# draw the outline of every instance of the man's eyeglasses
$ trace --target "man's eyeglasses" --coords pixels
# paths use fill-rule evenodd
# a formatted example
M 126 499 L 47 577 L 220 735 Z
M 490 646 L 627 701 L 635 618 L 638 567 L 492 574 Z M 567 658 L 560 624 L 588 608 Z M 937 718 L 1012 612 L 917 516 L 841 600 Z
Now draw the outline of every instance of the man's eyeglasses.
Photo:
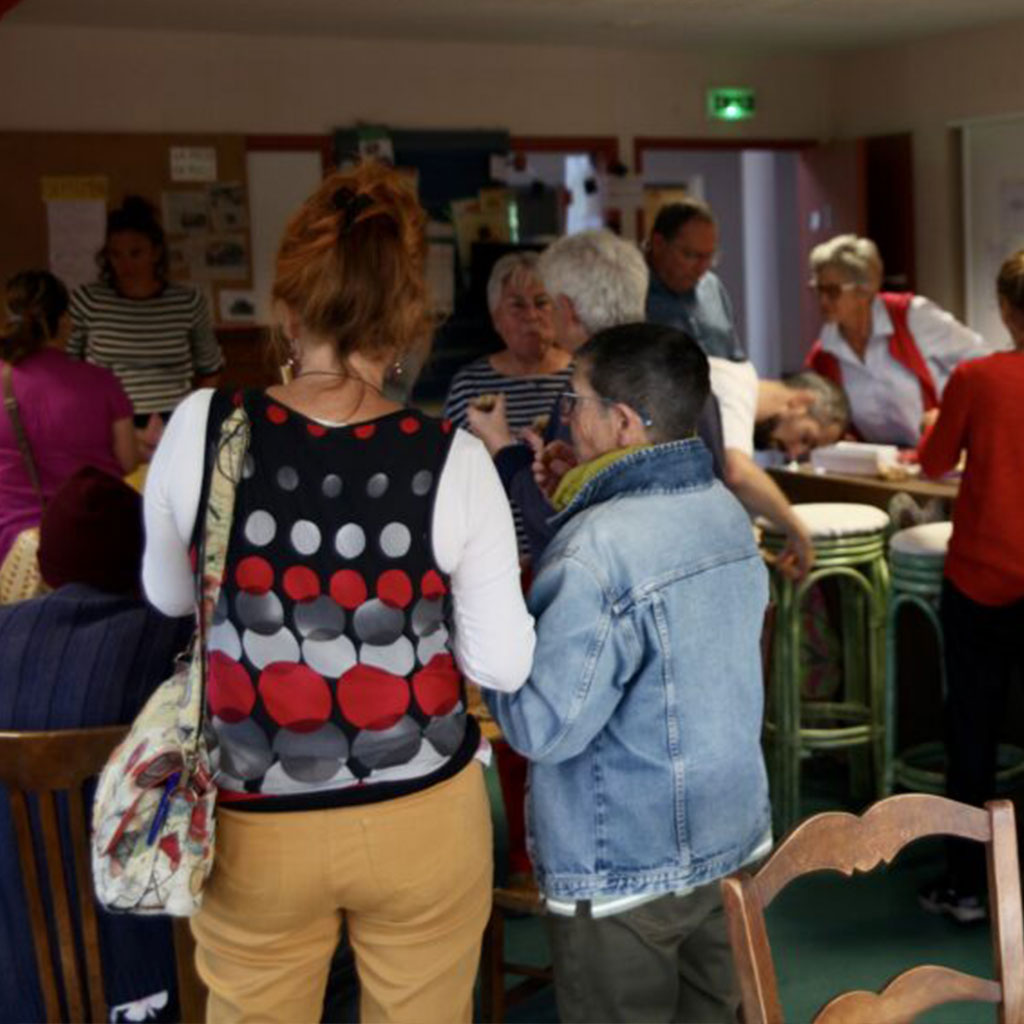
M 560 417 L 564 422 L 568 422 L 574 414 L 577 403 L 585 401 L 594 401 L 598 402 L 607 408 L 614 406 L 616 402 L 602 396 L 592 396 L 582 395 L 570 390 L 560 393 L 558 408 Z M 641 419 L 642 425 L 647 428 L 653 425 L 652 419 L 639 409 L 633 409 Z
M 691 249 L 681 245 L 677 245 L 673 243 L 671 247 L 684 261 L 691 263 L 706 263 L 713 268 L 718 262 L 719 253 L 717 250 L 707 251 L 700 251 Z
M 843 292 L 855 290 L 860 286 L 853 282 L 829 283 L 822 283 L 812 278 L 808 282 L 808 286 L 820 296 L 833 300 L 837 300 Z

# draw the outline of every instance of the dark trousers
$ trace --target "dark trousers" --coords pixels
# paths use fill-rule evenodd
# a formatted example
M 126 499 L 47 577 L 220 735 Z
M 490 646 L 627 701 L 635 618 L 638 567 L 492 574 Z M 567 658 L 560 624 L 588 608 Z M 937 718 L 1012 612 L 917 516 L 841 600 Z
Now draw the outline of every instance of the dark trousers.
M 1001 607 L 977 604 L 947 579 L 943 583 L 940 609 L 944 638 L 944 650 L 947 685 L 946 718 L 948 764 L 947 769 L 947 795 L 953 799 L 980 807 L 995 795 L 999 730 L 1005 709 L 1008 686 L 1021 667 L 1024 653 L 1024 599 Z M 948 841 L 949 870 L 953 884 L 964 893 L 983 895 L 987 886 L 984 848 L 978 843 L 961 840 Z
M 578 911 L 576 918 L 549 914 L 545 917 L 551 946 L 558 1011 L 562 1024 L 583 1024 L 587 1022 L 688 1022 L 706 1024 L 738 1021 L 739 997 L 718 881 L 683 896 L 667 895 L 622 913 L 596 919 Z

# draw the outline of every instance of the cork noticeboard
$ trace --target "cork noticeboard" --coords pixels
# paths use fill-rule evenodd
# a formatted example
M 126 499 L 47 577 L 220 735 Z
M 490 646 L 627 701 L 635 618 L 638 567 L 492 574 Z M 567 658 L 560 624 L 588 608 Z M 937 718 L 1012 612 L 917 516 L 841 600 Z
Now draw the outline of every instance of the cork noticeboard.
M 160 211 L 164 192 L 187 191 L 204 187 L 193 182 L 171 180 L 171 147 L 212 147 L 216 154 L 216 181 L 241 183 L 243 195 L 246 189 L 246 138 L 240 134 L 164 133 L 143 134 L 58 132 L 0 132 L 0 165 L 3 169 L 3 187 L 0 191 L 0 222 L 3 232 L 3 244 L 0 248 L 0 283 L 22 269 L 49 268 L 47 208 L 43 198 L 42 180 L 46 178 L 102 176 L 107 181 L 107 209 L 119 206 L 125 195 L 136 194 L 151 200 Z M 195 281 L 202 286 L 209 286 L 215 319 L 220 288 L 247 289 L 251 286 L 251 266 L 246 266 L 244 277 L 237 273 L 231 281 Z M 248 253 L 248 224 L 243 230 Z

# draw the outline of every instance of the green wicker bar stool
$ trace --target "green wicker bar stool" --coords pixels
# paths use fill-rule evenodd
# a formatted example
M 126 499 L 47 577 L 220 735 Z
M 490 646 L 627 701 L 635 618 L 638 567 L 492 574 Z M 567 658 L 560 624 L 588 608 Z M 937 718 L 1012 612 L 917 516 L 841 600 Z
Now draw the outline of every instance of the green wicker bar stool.
M 952 532 L 952 522 L 943 522 L 920 525 L 899 531 L 890 538 L 889 553 L 891 588 L 886 617 L 886 691 L 889 704 L 888 716 L 886 796 L 896 787 L 943 796 L 946 787 L 944 743 L 937 741 L 922 743 L 897 752 L 898 622 L 901 610 L 910 605 L 917 607 L 933 628 L 939 652 L 941 695 L 944 702 L 946 683 L 942 657 L 943 635 L 939 606 L 946 552 Z M 1000 744 L 998 751 L 997 791 L 1006 792 L 1024 782 L 1024 749 L 1008 744 Z
M 885 556 L 885 533 L 890 521 L 885 513 L 873 506 L 841 503 L 813 503 L 793 506 L 811 533 L 817 558 L 814 568 L 803 580 L 793 581 L 773 571 L 773 586 L 777 606 L 769 706 L 772 714 L 766 725 L 776 832 L 781 834 L 800 819 L 800 771 L 802 759 L 817 750 L 862 748 L 870 767 L 874 793 L 881 797 L 887 775 L 886 769 L 885 618 L 888 584 L 888 568 Z M 835 580 L 839 591 L 843 650 L 843 689 L 839 700 L 811 701 L 801 699 L 803 622 L 804 602 L 810 590 L 824 580 Z M 785 546 L 785 537 L 774 525 L 762 520 L 762 548 L 769 556 L 778 554 Z M 851 762 L 854 773 L 863 765 Z

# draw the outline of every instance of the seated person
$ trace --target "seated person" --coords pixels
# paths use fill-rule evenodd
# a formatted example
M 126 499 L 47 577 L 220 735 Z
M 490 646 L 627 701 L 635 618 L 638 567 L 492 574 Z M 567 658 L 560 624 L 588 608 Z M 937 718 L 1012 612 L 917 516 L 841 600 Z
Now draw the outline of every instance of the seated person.
M 684 333 L 666 326 L 631 324 L 602 331 L 577 351 L 573 387 L 562 399 L 580 465 L 563 477 L 554 494 L 557 532 L 538 566 L 528 605 L 536 618 L 537 644 L 530 680 L 518 693 L 485 695 L 508 741 L 531 761 L 528 819 L 539 887 L 546 899 L 559 1014 L 561 1021 L 735 1021 L 739 1003 L 718 880 L 769 851 L 771 839 L 767 778 L 760 744 L 763 706 L 760 637 L 768 594 L 767 573 L 742 506 L 712 475 L 710 454 L 694 430 L 709 390 L 708 358 Z
M 39 560 L 43 578 L 54 592 L 0 609 L 0 649 L 3 653 L 3 670 L 0 674 L 0 730 L 69 729 L 131 722 L 153 690 L 171 674 L 174 658 L 186 648 L 192 631 L 192 619 L 169 619 L 152 610 L 139 596 L 143 540 L 141 499 L 136 492 L 109 474 L 88 466 L 76 472 L 50 500 L 40 526 Z M 168 921 L 98 913 L 107 997 L 115 1020 L 175 1020 L 175 960 Z M 0 793 L 0 948 L 9 951 L 0 969 L 0 1020 L 36 1021 L 44 1019 L 43 999 L 38 986 L 32 945 L 26 940 L 30 927 L 6 794 Z M 150 1011 L 147 1018 L 144 1008 L 126 1006 L 144 1000 Z
M 852 425 L 863 441 L 916 447 L 924 425 L 934 422 L 946 383 L 959 362 L 990 354 L 980 336 L 926 298 L 908 293 L 880 293 L 883 265 L 874 242 L 852 235 L 840 235 L 814 248 L 810 256 L 811 285 L 817 292 L 825 325 L 807 357 L 806 366 L 843 387 L 850 401 Z

